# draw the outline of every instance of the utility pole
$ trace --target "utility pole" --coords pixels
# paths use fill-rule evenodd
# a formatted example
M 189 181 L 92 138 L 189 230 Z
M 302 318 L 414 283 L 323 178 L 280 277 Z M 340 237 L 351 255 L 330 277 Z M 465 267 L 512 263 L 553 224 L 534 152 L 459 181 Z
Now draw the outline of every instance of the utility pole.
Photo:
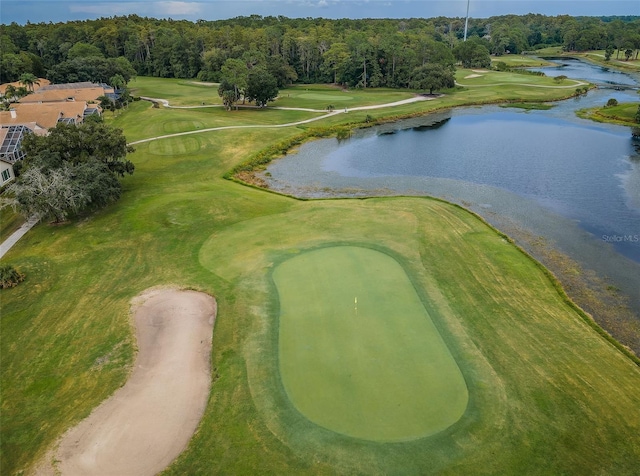
M 465 24 L 464 35 L 464 40 L 462 41 L 466 41 L 467 37 L 468 24 L 469 14 L 469 4 L 470 0 L 467 0 L 467 7 Z

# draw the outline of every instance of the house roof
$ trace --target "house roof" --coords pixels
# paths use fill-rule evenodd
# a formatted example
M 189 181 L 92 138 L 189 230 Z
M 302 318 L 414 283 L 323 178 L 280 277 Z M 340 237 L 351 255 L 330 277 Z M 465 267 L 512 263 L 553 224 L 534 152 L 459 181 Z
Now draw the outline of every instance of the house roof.
M 20 99 L 19 103 L 26 103 L 76 101 L 95 101 L 101 96 L 111 93 L 113 89 L 106 90 L 101 86 L 95 86 L 97 87 L 67 88 L 46 89 L 42 88 L 35 92 Z
M 43 128 L 48 129 L 54 127 L 60 118 L 72 118 L 74 122 L 81 122 L 87 105 L 86 101 L 73 101 L 69 102 L 33 103 L 17 103 L 12 105 L 13 111 L 0 111 L 0 125 L 12 125 L 34 123 Z
M 13 82 L 1 84 L 0 87 L 0 94 L 4 95 L 7 86 L 12 85 L 17 88 L 24 86 L 23 84 L 18 81 Z M 49 85 L 50 85 L 50 81 L 44 78 L 38 78 L 39 84 L 33 84 L 34 91 L 38 90 Z
M 55 84 L 48 84 L 40 89 L 45 90 L 68 89 L 80 89 L 100 87 L 107 89 L 112 89 L 111 86 L 104 83 L 95 83 L 86 81 L 84 82 L 63 83 Z

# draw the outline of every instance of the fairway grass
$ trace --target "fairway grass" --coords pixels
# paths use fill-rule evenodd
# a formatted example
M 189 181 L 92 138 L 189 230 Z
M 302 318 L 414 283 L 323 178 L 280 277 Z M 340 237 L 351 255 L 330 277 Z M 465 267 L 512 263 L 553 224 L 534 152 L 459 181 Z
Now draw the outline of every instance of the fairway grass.
M 1 460 L 3 474 L 25 474 L 61 434 L 81 420 L 126 381 L 135 352 L 135 339 L 131 331 L 129 301 L 143 290 L 158 285 L 200 290 L 215 296 L 219 306 L 212 344 L 212 387 L 203 420 L 187 449 L 163 474 L 576 474 L 635 475 L 640 459 L 640 371 L 632 361 L 598 333 L 567 301 L 541 267 L 488 225 L 461 208 L 434 199 L 410 197 L 340 200 L 300 201 L 222 180 L 223 174 L 268 146 L 301 134 L 303 127 L 217 131 L 141 144 L 129 157 L 136 165 L 135 175 L 123 179 L 124 194 L 119 202 L 75 222 L 53 226 L 43 223 L 35 227 L 2 259 L 27 275 L 25 281 L 15 288 L 0 291 Z M 298 411 L 285 391 L 278 354 L 280 305 L 273 272 L 288 261 L 317 250 L 347 246 L 373 250 L 393 258 L 406 276 L 462 374 L 469 395 L 465 411 L 454 424 L 429 436 L 388 443 L 351 436 L 315 424 Z M 205 126 L 286 123 L 315 114 L 299 111 L 225 111 L 221 108 L 186 110 L 155 108 L 140 100 L 109 121 L 124 129 L 128 141 L 164 134 L 165 124 L 177 131 L 199 122 Z M 379 117 L 419 113 L 463 104 L 522 99 L 524 91 L 535 101 L 554 99 L 570 90 L 519 86 L 458 89 L 443 98 L 389 109 L 336 115 L 315 126 Z M 344 94 L 334 88 L 319 88 L 319 94 Z M 353 98 L 374 101 L 375 94 L 367 92 Z M 157 79 L 156 88 L 172 86 Z M 203 94 L 215 88 L 196 87 Z M 520 75 L 529 82 L 538 78 Z
M 505 474 L 532 473 L 542 474 L 557 473 L 579 474 L 606 467 L 631 475 L 630 461 L 640 458 L 636 435 L 640 421 L 634 406 L 640 405 L 640 374 L 636 365 L 595 332 L 558 293 L 545 273 L 529 258 L 476 217 L 457 207 L 432 199 L 382 198 L 378 199 L 299 202 L 289 212 L 243 221 L 211 235 L 199 252 L 200 264 L 226 282 L 235 284 L 235 299 L 249 316 L 233 326 L 246 331 L 241 353 L 251 400 L 267 430 L 299 457 L 303 455 L 342 474 L 366 473 L 432 474 L 454 469 L 456 473 L 476 474 L 497 467 Z M 386 444 L 343 434 L 313 423 L 295 407 L 281 379 L 278 351 L 280 305 L 277 286 L 269 281 L 270 273 L 278 274 L 281 264 L 304 256 L 314 250 L 345 245 L 368 248 L 392 255 L 406 272 L 461 371 L 468 388 L 468 406 L 462 417 L 455 424 L 431 436 Z M 224 444 L 222 439 L 204 439 L 193 444 L 211 447 Z M 226 396 L 213 393 L 212 412 L 226 401 Z M 219 429 L 224 410 L 209 423 Z M 263 469 L 258 461 L 246 471 Z M 322 280 L 313 273 L 307 279 Z M 267 435 L 257 437 L 263 445 Z M 553 457 L 547 445 L 554 444 Z
M 405 272 L 394 258 L 375 250 L 350 246 L 337 246 L 310 251 L 278 264 L 273 274 L 280 302 L 278 348 L 281 377 L 287 394 L 297 409 L 312 422 L 331 430 L 353 437 L 376 441 L 401 441 L 427 436 L 449 427 L 461 417 L 467 405 L 468 395 L 463 376 Z

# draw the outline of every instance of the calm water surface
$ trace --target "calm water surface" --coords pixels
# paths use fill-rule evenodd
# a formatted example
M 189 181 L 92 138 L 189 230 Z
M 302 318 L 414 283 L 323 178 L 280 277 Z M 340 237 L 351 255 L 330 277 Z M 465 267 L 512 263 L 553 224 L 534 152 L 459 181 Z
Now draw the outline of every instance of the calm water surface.
M 515 226 L 547 239 L 568 255 L 613 281 L 631 297 L 635 309 L 640 311 L 640 147 L 632 141 L 629 127 L 597 124 L 575 118 L 575 109 L 604 104 L 612 96 L 621 102 L 638 102 L 637 92 L 600 89 L 581 98 L 564 101 L 547 111 L 524 111 L 494 107 L 466 108 L 358 132 L 352 139 L 340 142 L 332 138 L 304 144 L 299 152 L 270 164 L 268 180 L 272 188 L 296 195 L 312 197 L 384 194 L 409 194 L 438 196 L 467 206 L 498 227 Z M 632 77 L 577 62 L 557 69 L 567 76 L 600 83 L 634 85 Z

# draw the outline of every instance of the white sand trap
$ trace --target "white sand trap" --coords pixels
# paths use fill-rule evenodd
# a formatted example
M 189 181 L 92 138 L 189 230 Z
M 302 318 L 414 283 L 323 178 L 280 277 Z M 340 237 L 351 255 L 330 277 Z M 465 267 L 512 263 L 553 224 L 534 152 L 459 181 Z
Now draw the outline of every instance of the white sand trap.
M 489 71 L 487 70 L 481 70 L 473 69 L 471 70 L 475 73 L 489 73 Z
M 205 410 L 211 382 L 210 359 L 212 331 L 217 309 L 216 302 L 211 296 L 199 292 L 170 289 L 152 289 L 137 297 L 132 303 L 138 346 L 138 352 L 133 372 L 125 385 L 93 411 L 89 417 L 63 435 L 56 450 L 49 454 L 36 474 L 89 475 L 103 476 L 153 475 L 163 470 L 185 449 Z M 51 463 L 53 459 L 58 460 L 54 468 Z
M 474 78 L 481 77 L 484 75 L 478 74 L 472 74 L 465 76 L 464 79 L 469 79 Z

